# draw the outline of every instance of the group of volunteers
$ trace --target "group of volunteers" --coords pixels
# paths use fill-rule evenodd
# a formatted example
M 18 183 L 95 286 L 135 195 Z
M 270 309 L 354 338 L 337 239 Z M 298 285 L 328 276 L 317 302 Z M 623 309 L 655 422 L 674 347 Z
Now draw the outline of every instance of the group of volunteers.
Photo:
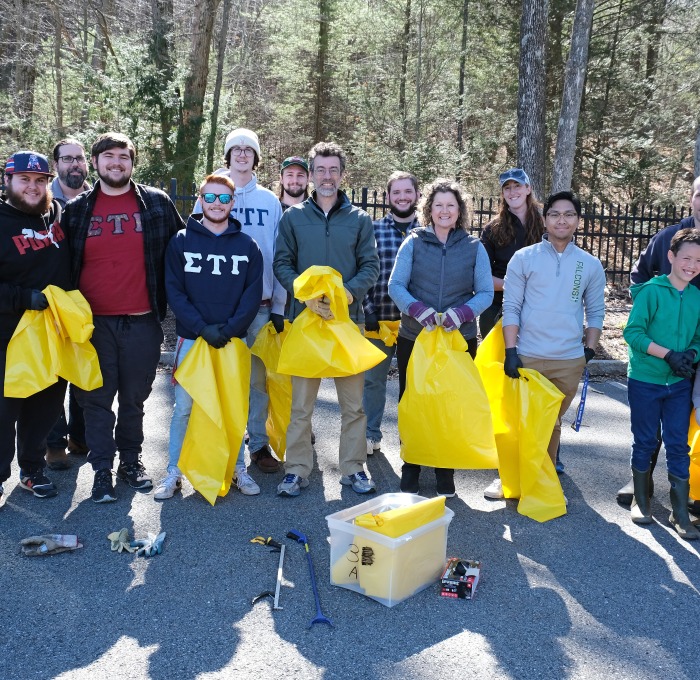
M 306 308 L 323 319 L 333 318 L 328 299 L 322 296 L 302 302 L 294 297 L 294 280 L 314 265 L 328 266 L 341 274 L 351 320 L 366 332 L 379 332 L 380 322 L 399 323 L 395 345 L 371 337 L 386 358 L 364 373 L 334 378 L 341 417 L 339 448 L 340 483 L 360 494 L 375 492 L 375 484 L 365 467 L 368 457 L 380 451 L 388 372 L 395 353 L 402 396 L 417 335 L 437 328 L 462 334 L 472 358 L 476 356 L 478 331 L 484 339 L 500 318 L 505 346 L 504 373 L 518 380 L 520 368 L 536 369 L 565 395 L 547 449 L 553 465 L 563 471 L 559 453 L 561 418 L 573 400 L 586 363 L 594 356 L 603 326 L 606 279 L 600 260 L 576 246 L 573 238 L 581 217 L 581 201 L 570 191 L 556 192 L 539 205 L 526 172 L 517 167 L 500 174 L 501 209 L 479 238 L 469 234 L 471 201 L 457 182 L 439 178 L 420 190 L 416 176 L 399 170 L 389 176 L 385 195 L 390 212 L 375 222 L 340 190 L 346 171 L 346 154 L 335 142 L 318 142 L 305 158 L 296 155 L 281 162 L 278 195 L 259 185 L 255 173 L 261 154 L 257 133 L 240 127 L 225 137 L 224 167 L 203 179 L 192 215 L 184 222 L 166 193 L 131 180 L 137 154 L 131 139 L 117 132 L 99 135 L 89 152 L 98 180 L 88 185 L 88 159 L 81 143 L 68 137 L 54 145 L 52 170 L 46 157 L 34 151 L 17 151 L 5 166 L 5 198 L 0 203 L 0 363 L 4 384 L 7 346 L 24 312 L 49 306 L 43 291 L 49 285 L 82 292 L 93 313 L 93 338 L 104 384 L 93 391 L 70 385 L 67 418 L 64 412 L 65 380 L 23 399 L 0 396 L 0 504 L 16 449 L 22 487 L 42 499 L 58 493 L 45 471 L 67 469 L 71 455 L 86 455 L 94 471 L 93 502 L 116 501 L 113 468 L 118 453 L 116 478 L 138 490 L 154 487 L 142 463 L 144 405 L 154 381 L 163 339 L 162 322 L 169 304 L 176 321 L 175 370 L 200 337 L 215 350 L 240 337 L 250 348 L 268 323 L 279 333 Z M 654 236 L 632 273 L 634 305 L 624 334 L 630 348 L 629 393 L 632 427 L 632 483 L 618 493 L 618 501 L 630 503 L 634 522 L 650 522 L 651 475 L 661 441 L 665 444 L 671 488 L 672 524 L 683 538 L 699 537 L 688 513 L 700 504 L 689 498 L 688 428 L 694 399 L 700 403 L 700 388 L 691 385 L 700 345 L 700 179 L 693 184 L 692 216 Z M 308 485 L 313 466 L 312 417 L 321 379 L 292 375 L 291 415 L 284 452 L 272 452 L 266 428 L 269 406 L 264 363 L 252 355 L 247 438 L 240 442 L 233 481 L 245 496 L 261 493 L 248 469 L 278 473 L 284 453 L 284 475 L 276 490 L 279 496 L 296 496 Z M 156 500 L 170 499 L 183 485 L 179 462 L 194 400 L 176 381 L 166 474 L 153 490 Z M 436 492 L 449 498 L 455 495 L 454 471 L 446 450 L 443 467 L 434 469 Z M 420 465 L 402 464 L 400 491 L 419 493 Z M 483 492 L 488 499 L 504 497 L 499 478 Z

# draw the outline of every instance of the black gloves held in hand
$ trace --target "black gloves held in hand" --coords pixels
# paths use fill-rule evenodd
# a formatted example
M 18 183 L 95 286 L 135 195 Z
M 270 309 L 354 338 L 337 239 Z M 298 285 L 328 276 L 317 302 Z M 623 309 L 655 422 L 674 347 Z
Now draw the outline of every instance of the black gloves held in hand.
M 49 305 L 48 301 L 44 293 L 38 290 L 32 290 L 30 304 L 28 309 L 38 311 L 45 310 Z
M 590 362 L 590 360 L 594 358 L 595 354 L 595 350 L 589 347 L 584 347 L 584 352 L 586 364 Z
M 210 346 L 217 349 L 222 348 L 228 343 L 228 339 L 222 330 L 224 325 L 211 324 L 206 326 L 201 330 L 200 335 Z
M 379 332 L 379 322 L 376 313 L 365 313 L 365 330 L 372 332 Z
M 695 352 L 692 350 L 688 350 L 681 352 L 670 350 L 664 357 L 664 359 L 669 365 L 674 375 L 684 378 L 690 378 L 693 374 L 692 366 L 695 359 Z
M 523 364 L 518 355 L 516 348 L 507 348 L 505 352 L 504 371 L 507 376 L 514 379 L 520 378 L 520 374 L 518 369 L 523 368 Z
M 270 315 L 270 321 L 272 322 L 274 329 L 278 334 L 284 331 L 284 316 L 280 314 L 272 313 Z

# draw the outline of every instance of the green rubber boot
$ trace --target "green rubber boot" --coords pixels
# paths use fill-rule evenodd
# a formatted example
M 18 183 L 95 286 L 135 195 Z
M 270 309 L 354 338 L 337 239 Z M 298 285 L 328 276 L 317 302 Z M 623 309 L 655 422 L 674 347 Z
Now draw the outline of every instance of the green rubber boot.
M 672 512 L 669 518 L 670 522 L 681 538 L 688 540 L 696 540 L 700 537 L 700 533 L 690 520 L 688 512 L 689 486 L 689 479 L 681 479 L 669 473 L 668 478 L 671 484 L 670 497 L 672 508 Z
M 650 480 L 651 470 L 642 472 L 632 467 L 632 473 L 634 489 L 634 496 L 630 508 L 632 521 L 637 524 L 650 524 L 652 521 L 650 506 Z

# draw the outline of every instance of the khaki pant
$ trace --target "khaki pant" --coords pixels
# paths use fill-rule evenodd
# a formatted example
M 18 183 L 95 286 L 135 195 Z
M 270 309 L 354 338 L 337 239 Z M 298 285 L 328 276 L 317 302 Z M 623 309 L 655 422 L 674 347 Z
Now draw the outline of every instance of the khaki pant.
M 584 355 L 578 359 L 564 360 L 553 360 L 541 359 L 519 355 L 524 367 L 536 370 L 544 376 L 562 392 L 564 396 L 548 447 L 548 452 L 553 462 L 555 462 L 561 434 L 561 418 L 569 407 L 576 394 L 581 376 L 586 364 Z
M 364 382 L 364 373 L 352 376 L 334 378 L 341 414 L 341 429 L 339 445 L 339 465 L 342 475 L 347 476 L 363 470 L 367 456 L 365 435 L 366 431 L 366 418 L 362 403 Z M 291 418 L 287 433 L 287 446 L 285 460 L 285 473 L 298 475 L 303 478 L 308 478 L 313 468 L 313 450 L 311 442 L 311 420 L 321 380 L 317 379 L 292 376 L 292 401 Z

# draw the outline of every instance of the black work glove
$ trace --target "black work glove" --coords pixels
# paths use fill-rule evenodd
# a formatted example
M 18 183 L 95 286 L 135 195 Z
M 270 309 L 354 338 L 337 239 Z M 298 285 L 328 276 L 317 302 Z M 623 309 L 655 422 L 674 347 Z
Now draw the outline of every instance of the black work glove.
M 590 360 L 594 358 L 596 352 L 595 349 L 593 349 L 589 347 L 584 347 L 584 352 L 586 364 L 590 362 Z
M 217 349 L 222 348 L 227 344 L 228 339 L 222 332 L 223 325 L 215 324 L 211 324 L 206 326 L 201 330 L 200 335 L 210 346 Z
M 664 359 L 669 365 L 674 375 L 684 378 L 688 378 L 692 377 L 693 373 L 692 365 L 695 359 L 695 352 L 692 350 L 687 350 L 684 352 L 679 352 L 671 350 L 664 356 Z
M 31 300 L 28 309 L 38 311 L 45 310 L 49 305 L 48 301 L 44 293 L 38 290 L 32 290 L 31 295 Z
M 270 320 L 272 323 L 275 330 L 278 334 L 284 331 L 284 316 L 280 314 L 272 313 L 270 315 Z
M 522 362 L 518 356 L 516 348 L 507 348 L 505 352 L 504 371 L 507 376 L 514 379 L 520 378 L 519 369 L 524 367 Z
M 379 322 L 376 313 L 365 313 L 365 330 L 372 332 L 379 332 Z

